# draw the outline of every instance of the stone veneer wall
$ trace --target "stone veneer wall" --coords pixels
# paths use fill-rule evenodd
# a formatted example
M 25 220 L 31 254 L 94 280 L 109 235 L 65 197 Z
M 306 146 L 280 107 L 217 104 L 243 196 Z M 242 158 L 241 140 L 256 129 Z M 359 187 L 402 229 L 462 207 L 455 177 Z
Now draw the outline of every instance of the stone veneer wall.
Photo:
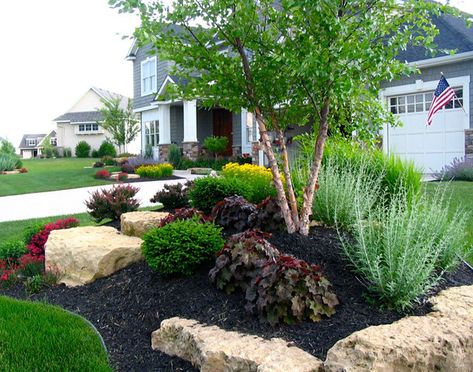
M 465 157 L 468 159 L 473 159 L 473 129 L 469 129 L 465 130 Z
M 164 145 L 159 145 L 159 160 L 162 161 L 168 161 L 169 159 L 169 154 L 170 144 L 162 144 Z
M 196 160 L 198 157 L 200 153 L 200 149 L 199 144 L 198 142 L 184 142 L 182 143 L 183 147 L 183 153 L 184 157 L 185 157 L 192 160 Z

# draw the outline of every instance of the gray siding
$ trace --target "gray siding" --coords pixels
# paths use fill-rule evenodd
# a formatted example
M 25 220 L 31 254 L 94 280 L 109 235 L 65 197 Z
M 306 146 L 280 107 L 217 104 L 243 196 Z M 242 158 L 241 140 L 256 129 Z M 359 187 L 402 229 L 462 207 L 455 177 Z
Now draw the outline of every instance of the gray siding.
M 139 48 L 136 54 L 136 58 L 133 62 L 133 78 L 134 100 L 134 107 L 135 109 L 147 106 L 155 99 L 155 94 L 145 95 L 147 96 L 141 96 L 141 62 L 153 54 L 150 53 L 152 49 L 150 45 L 148 45 Z M 159 56 L 157 56 L 157 90 L 158 90 L 168 74 L 171 65 L 171 61 L 164 61 L 159 59 Z
M 203 143 L 204 139 L 208 137 L 213 135 L 213 111 L 202 108 L 198 108 L 197 117 L 197 136 L 199 143 Z
M 233 137 L 232 142 L 233 140 L 233 146 L 241 146 L 241 113 L 232 113 L 232 129 Z
M 171 106 L 170 109 L 171 142 L 176 144 L 182 147 L 183 136 L 184 138 L 183 123 L 183 106 Z
M 421 69 L 421 74 L 416 74 L 394 81 L 382 83 L 382 88 L 385 88 L 410 84 L 414 84 L 416 79 L 421 79 L 425 82 L 430 81 L 438 81 L 440 78 L 440 74 L 442 71 L 447 79 L 462 76 L 473 76 L 473 61 L 465 61 L 458 63 L 454 63 L 446 65 L 432 67 Z M 470 82 L 469 92 L 470 108 L 469 117 L 470 115 L 470 128 L 473 128 L 473 115 L 472 111 L 473 99 L 473 82 Z

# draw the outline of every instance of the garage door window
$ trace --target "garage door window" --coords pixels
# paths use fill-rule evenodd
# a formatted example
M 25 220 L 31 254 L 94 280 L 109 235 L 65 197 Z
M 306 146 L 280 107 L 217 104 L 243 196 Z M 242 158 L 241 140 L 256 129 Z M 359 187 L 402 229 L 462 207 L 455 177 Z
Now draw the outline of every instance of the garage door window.
M 390 97 L 388 98 L 388 102 L 390 111 L 394 114 L 419 113 L 429 111 L 433 96 L 434 91 L 423 93 Z M 454 109 L 461 108 L 463 104 L 463 92 L 462 88 L 455 88 L 456 97 L 444 108 L 448 109 Z

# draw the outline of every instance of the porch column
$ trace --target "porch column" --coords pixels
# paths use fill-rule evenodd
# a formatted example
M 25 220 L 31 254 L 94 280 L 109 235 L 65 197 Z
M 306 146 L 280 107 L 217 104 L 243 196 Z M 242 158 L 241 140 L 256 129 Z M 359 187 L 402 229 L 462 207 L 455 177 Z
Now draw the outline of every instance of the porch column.
M 168 161 L 169 147 L 171 143 L 170 117 L 170 104 L 160 104 L 158 112 L 159 128 L 159 161 Z
M 197 136 L 197 103 L 196 99 L 191 101 L 183 101 L 183 128 L 184 132 L 183 137 L 183 152 L 184 156 L 190 159 L 195 160 L 199 155 L 199 146 Z
M 183 142 L 198 142 L 197 137 L 197 103 L 196 99 L 191 101 L 183 101 L 183 109 L 184 131 L 184 137 Z

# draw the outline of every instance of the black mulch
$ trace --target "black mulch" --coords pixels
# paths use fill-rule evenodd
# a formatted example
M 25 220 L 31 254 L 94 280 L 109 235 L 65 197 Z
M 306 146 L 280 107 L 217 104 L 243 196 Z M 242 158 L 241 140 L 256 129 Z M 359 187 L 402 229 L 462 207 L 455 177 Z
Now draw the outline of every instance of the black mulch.
M 108 348 L 112 365 L 119 371 L 182 371 L 194 370 L 188 362 L 150 350 L 150 333 L 159 328 L 161 320 L 175 316 L 195 319 L 205 323 L 217 325 L 227 330 L 236 330 L 265 337 L 280 337 L 318 357 L 324 359 L 328 350 L 335 342 L 357 330 L 373 325 L 387 324 L 399 319 L 404 315 L 389 311 L 381 311 L 376 307 L 370 306 L 364 299 L 364 288 L 339 256 L 339 245 L 337 235 L 332 229 L 314 228 L 309 237 L 281 233 L 273 236 L 272 240 L 281 250 L 313 263 L 321 264 L 341 302 L 335 315 L 318 323 L 304 322 L 291 326 L 278 326 L 274 328 L 245 312 L 242 294 L 227 295 L 213 287 L 207 279 L 208 266 L 190 278 L 165 278 L 151 271 L 145 263 L 136 264 L 117 273 L 109 278 L 99 280 L 89 285 L 77 288 L 55 287 L 33 296 L 33 300 L 45 300 L 81 314 L 91 321 L 100 331 Z M 442 288 L 473 283 L 473 273 L 463 266 L 456 273 L 448 275 L 437 291 Z M 2 293 L 19 298 L 25 298 L 24 288 L 17 286 Z M 425 301 L 412 312 L 415 316 L 430 312 L 430 305 Z

